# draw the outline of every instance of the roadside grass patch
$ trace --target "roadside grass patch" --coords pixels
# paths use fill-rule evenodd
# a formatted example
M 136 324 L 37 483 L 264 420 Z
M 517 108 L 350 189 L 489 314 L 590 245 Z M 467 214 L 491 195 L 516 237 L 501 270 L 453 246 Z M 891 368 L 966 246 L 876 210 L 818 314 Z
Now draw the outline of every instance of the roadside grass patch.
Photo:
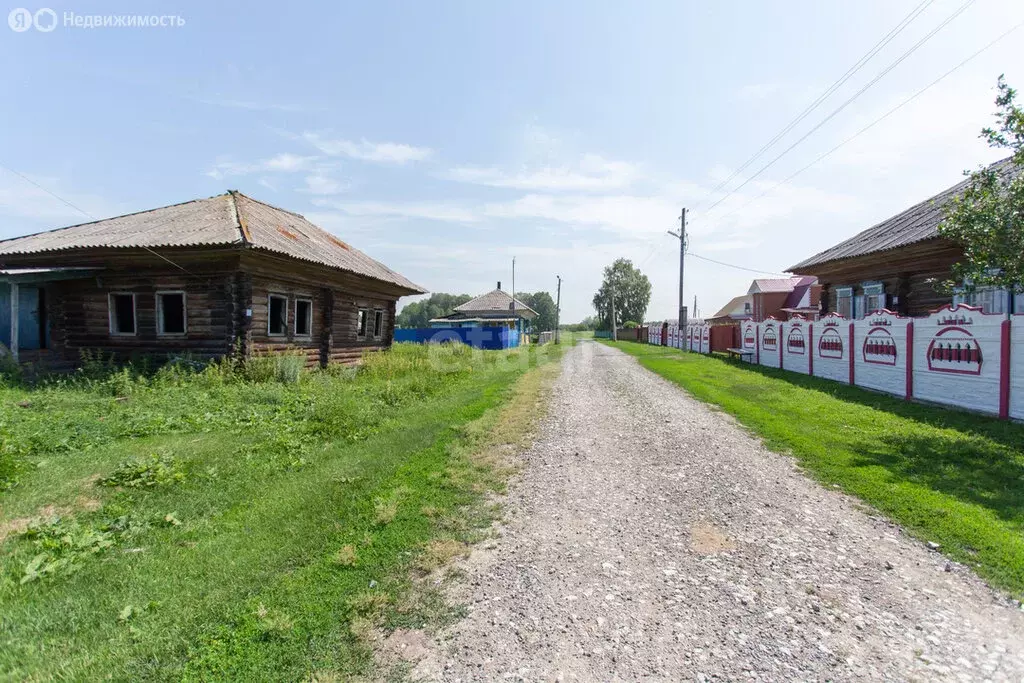
M 507 472 L 488 450 L 523 442 L 528 429 L 510 424 L 539 414 L 537 374 L 554 377 L 560 350 L 528 348 L 513 353 L 398 345 L 389 353 L 371 353 L 361 368 L 300 373 L 295 381 L 276 372 L 257 379 L 232 368 L 179 368 L 147 374 L 107 367 L 99 360 L 71 380 L 34 387 L 0 386 L 0 448 L 16 466 L 0 499 L 0 608 L 0 679 L 29 680 L 112 678 L 122 680 L 349 680 L 378 674 L 373 648 L 379 634 L 444 622 L 458 614 L 433 586 L 420 585 L 421 567 L 438 565 L 481 534 L 497 513 L 484 496 L 500 487 Z M 532 409 L 506 414 L 505 408 L 525 399 Z
M 179 464 L 173 456 L 154 454 L 144 459 L 124 461 L 117 466 L 114 471 L 98 480 L 99 485 L 114 487 L 144 488 L 179 483 L 185 479 Z
M 642 365 L 686 389 L 697 398 L 719 407 L 762 438 L 770 449 L 791 454 L 810 476 L 845 490 L 897 522 L 922 540 L 940 544 L 941 552 L 969 566 L 995 586 L 1024 598 L 1024 426 L 978 415 L 910 402 L 823 379 L 655 346 L 620 342 L 608 344 L 637 357 Z

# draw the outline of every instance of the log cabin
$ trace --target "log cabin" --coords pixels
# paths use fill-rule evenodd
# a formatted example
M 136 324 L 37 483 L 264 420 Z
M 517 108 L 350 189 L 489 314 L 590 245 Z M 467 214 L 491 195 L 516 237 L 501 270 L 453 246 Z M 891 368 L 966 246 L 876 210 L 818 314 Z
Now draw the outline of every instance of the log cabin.
M 789 268 L 794 274 L 816 276 L 821 286 L 821 315 L 834 312 L 851 319 L 859 319 L 876 310 L 887 309 L 906 316 L 924 316 L 946 304 L 964 303 L 981 307 L 990 313 L 1008 313 L 1014 306 L 1014 298 L 1005 290 L 984 289 L 956 294 L 942 291 L 938 284 L 949 278 L 952 266 L 963 259 L 964 253 L 960 246 L 940 236 L 938 230 L 948 204 L 963 193 L 970 181 L 966 180 L 832 247 Z M 989 167 L 1001 174 L 1017 173 L 1008 158 Z M 1017 296 L 1016 309 L 1024 311 L 1023 297 Z
M 123 360 L 144 356 L 158 360 L 186 354 L 197 359 L 287 351 L 305 354 L 307 366 L 357 362 L 366 351 L 388 348 L 393 338 L 396 303 L 401 296 L 424 293 L 424 289 L 297 214 L 231 191 L 223 195 L 0 241 L 0 340 L 20 362 L 34 362 L 57 369 L 72 367 L 86 350 Z

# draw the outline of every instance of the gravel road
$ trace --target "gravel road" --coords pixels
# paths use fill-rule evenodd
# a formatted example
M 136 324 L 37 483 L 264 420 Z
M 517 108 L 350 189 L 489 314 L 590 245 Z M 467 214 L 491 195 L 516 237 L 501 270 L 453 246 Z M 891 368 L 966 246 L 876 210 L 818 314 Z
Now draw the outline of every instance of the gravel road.
M 455 599 L 468 605 L 469 616 L 441 635 L 413 675 L 438 680 L 659 680 L 748 679 L 1021 680 L 1024 676 L 1024 613 L 969 572 L 859 506 L 853 498 L 808 480 L 788 458 L 768 451 L 727 416 L 704 405 L 615 349 L 586 341 L 567 354 L 548 417 L 507 500 L 508 518 L 499 538 L 474 553 L 463 566 L 468 575 Z

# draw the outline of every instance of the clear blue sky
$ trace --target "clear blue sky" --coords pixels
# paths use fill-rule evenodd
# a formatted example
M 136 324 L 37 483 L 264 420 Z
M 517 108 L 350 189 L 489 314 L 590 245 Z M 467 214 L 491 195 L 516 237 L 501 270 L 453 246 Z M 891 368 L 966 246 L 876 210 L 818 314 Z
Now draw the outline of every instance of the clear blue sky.
M 511 279 L 511 258 L 517 256 L 517 289 L 554 291 L 556 274 L 563 276 L 563 320 L 586 316 L 603 267 L 619 255 L 634 259 L 653 280 L 650 320 L 675 315 L 677 248 L 665 231 L 676 226 L 680 207 L 712 203 L 702 199 L 918 5 L 921 1 L 797 2 L 360 2 L 323 4 L 251 2 L 50 4 L 56 14 L 179 15 L 184 27 L 87 29 L 60 25 L 51 33 L 0 31 L 0 59 L 7 68 L 0 103 L 0 162 L 99 218 L 234 190 L 301 213 L 432 291 L 480 293 Z M 767 172 L 713 210 L 693 213 L 692 249 L 697 255 L 776 272 L 959 180 L 960 171 L 997 158 L 976 137 L 990 119 L 997 75 L 1024 88 L 1024 29 L 1007 38 L 890 118 L 788 184 L 752 202 L 753 198 L 921 88 L 1024 17 L 1018 0 L 979 0 Z M 963 4 L 962 0 L 935 0 L 892 42 L 772 151 L 731 183 L 732 188 L 828 114 Z M 9 171 L 0 168 L 0 238 L 88 220 Z M 747 289 L 752 274 L 691 258 L 685 286 L 705 314 Z

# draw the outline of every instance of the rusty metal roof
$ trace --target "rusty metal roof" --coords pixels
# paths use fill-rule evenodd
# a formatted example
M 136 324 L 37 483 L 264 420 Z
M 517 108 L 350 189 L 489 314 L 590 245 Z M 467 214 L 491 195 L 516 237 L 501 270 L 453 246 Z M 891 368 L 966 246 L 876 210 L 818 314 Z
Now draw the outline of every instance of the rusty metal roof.
M 260 202 L 235 191 L 224 194 L 160 208 L 0 241 L 0 256 L 101 248 L 115 249 L 206 246 L 228 246 L 249 247 L 350 272 L 394 285 L 413 293 L 422 293 L 426 290 L 295 213 Z
M 954 186 L 830 248 L 787 269 L 792 272 L 807 272 L 814 266 L 836 261 L 894 249 L 938 237 L 938 227 L 944 216 L 944 207 L 949 201 L 958 196 L 968 187 L 969 178 Z M 1013 166 L 1008 158 L 992 164 L 989 168 L 1002 174 L 1017 173 L 1021 171 Z

